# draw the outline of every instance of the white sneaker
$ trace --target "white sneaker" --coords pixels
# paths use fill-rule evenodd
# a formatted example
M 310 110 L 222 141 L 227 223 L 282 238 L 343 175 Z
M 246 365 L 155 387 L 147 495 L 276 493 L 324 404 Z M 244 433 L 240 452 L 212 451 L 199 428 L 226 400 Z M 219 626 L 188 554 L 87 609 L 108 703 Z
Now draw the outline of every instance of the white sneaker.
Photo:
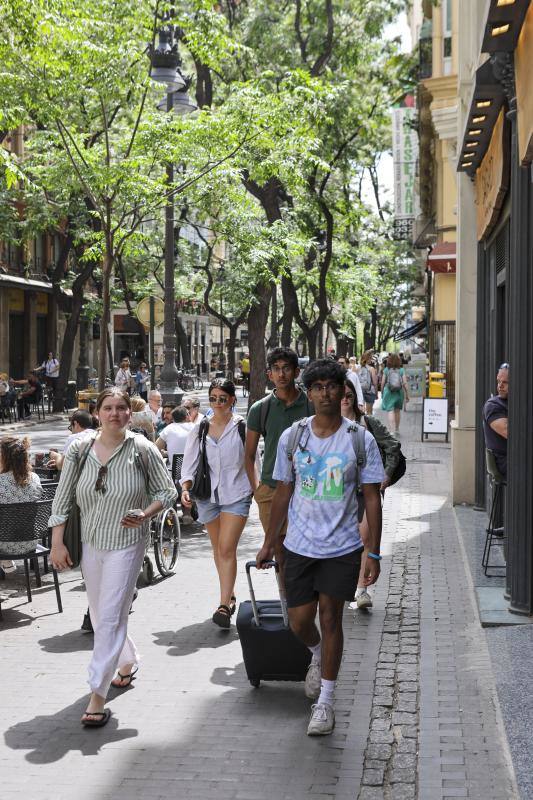
M 307 735 L 311 736 L 318 735 L 326 735 L 331 734 L 335 726 L 335 718 L 333 709 L 330 705 L 324 704 L 314 704 L 312 707 L 312 711 L 307 731 Z
M 321 665 L 312 661 L 309 665 L 305 680 L 305 694 L 307 698 L 315 700 L 319 697 L 321 689 Z
M 370 608 L 374 605 L 371 597 L 369 593 L 366 589 L 362 589 L 364 590 L 356 597 L 357 608 L 361 609 Z

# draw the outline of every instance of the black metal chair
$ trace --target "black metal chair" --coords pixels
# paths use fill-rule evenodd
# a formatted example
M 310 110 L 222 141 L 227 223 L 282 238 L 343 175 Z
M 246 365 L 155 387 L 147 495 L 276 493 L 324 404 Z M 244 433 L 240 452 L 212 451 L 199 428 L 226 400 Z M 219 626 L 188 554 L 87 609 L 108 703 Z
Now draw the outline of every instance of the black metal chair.
M 48 520 L 51 514 L 52 498 L 33 502 L 5 504 L 0 506 L 0 560 L 22 560 L 24 564 L 28 603 L 32 600 L 29 565 L 31 561 L 34 569 L 37 587 L 42 587 L 39 565 L 39 558 L 47 559 L 51 549 L 41 543 L 48 535 Z M 13 554 L 3 549 L 3 544 L 8 543 L 27 542 L 27 550 L 20 554 Z M 63 611 L 57 572 L 52 566 L 53 577 L 59 613 Z
M 0 421 L 4 424 L 6 417 L 10 423 L 17 420 L 17 409 L 15 396 L 11 394 L 8 394 L 0 397 Z
M 504 576 L 506 569 L 505 565 L 490 563 L 490 555 L 492 547 L 497 546 L 505 547 L 505 523 L 503 519 L 504 505 L 504 492 L 506 484 L 506 480 L 499 471 L 494 453 L 491 449 L 486 448 L 486 467 L 493 493 L 489 522 L 486 531 L 486 536 L 482 560 L 482 566 L 486 577 Z M 492 570 L 492 575 L 489 575 L 489 570 Z M 499 524 L 503 521 L 503 525 Z

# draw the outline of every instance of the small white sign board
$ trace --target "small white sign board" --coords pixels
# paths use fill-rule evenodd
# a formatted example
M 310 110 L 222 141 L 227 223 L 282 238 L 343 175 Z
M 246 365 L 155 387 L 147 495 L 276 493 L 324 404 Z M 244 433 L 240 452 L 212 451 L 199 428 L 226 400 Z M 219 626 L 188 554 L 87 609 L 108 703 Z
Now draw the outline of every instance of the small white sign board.
M 442 434 L 448 436 L 448 400 L 445 398 L 425 398 L 423 402 L 423 425 L 422 434 L 426 436 L 429 434 Z

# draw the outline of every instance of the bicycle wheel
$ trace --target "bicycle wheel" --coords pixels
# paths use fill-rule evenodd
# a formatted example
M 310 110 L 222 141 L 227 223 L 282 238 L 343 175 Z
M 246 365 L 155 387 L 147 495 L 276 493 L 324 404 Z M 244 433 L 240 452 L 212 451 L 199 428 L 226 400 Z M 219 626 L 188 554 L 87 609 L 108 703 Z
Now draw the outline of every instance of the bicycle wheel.
M 156 529 L 154 533 L 154 554 L 158 570 L 162 576 L 166 576 L 170 574 L 178 558 L 179 554 L 181 534 L 180 523 L 176 512 L 174 508 L 164 510 L 157 522 Z
M 194 380 L 192 376 L 188 375 L 183 375 L 180 386 L 184 391 L 194 391 Z
M 203 380 L 199 377 L 198 376 L 194 378 L 194 386 L 195 390 L 200 391 L 203 389 L 204 383 L 203 385 Z

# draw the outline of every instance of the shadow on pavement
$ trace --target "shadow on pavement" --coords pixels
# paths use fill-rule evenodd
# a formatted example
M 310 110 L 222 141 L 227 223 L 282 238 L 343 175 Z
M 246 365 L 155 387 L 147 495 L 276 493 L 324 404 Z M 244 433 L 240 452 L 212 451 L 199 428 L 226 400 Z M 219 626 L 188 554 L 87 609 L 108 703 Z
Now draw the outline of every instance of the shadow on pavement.
M 78 629 L 79 630 L 69 631 L 66 633 L 39 640 L 39 644 L 45 652 L 54 653 L 69 653 L 81 651 L 92 651 L 93 647 L 93 636 Z
M 83 756 L 97 755 L 104 745 L 121 741 L 138 736 L 138 729 L 128 728 L 118 729 L 118 720 L 112 715 L 108 724 L 100 729 L 84 729 L 79 721 L 88 703 L 88 697 L 84 697 L 55 713 L 38 715 L 31 719 L 14 725 L 6 731 L 4 737 L 7 746 L 14 750 L 28 750 L 25 756 L 26 760 L 34 764 L 46 764 L 58 761 L 71 751 L 79 751 Z
M 201 622 L 186 626 L 176 631 L 171 630 L 158 632 L 153 632 L 154 642 L 158 646 L 168 647 L 167 655 L 184 657 L 205 649 L 215 649 L 233 643 L 238 637 L 235 625 L 228 630 L 223 630 L 216 626 L 211 619 Z

